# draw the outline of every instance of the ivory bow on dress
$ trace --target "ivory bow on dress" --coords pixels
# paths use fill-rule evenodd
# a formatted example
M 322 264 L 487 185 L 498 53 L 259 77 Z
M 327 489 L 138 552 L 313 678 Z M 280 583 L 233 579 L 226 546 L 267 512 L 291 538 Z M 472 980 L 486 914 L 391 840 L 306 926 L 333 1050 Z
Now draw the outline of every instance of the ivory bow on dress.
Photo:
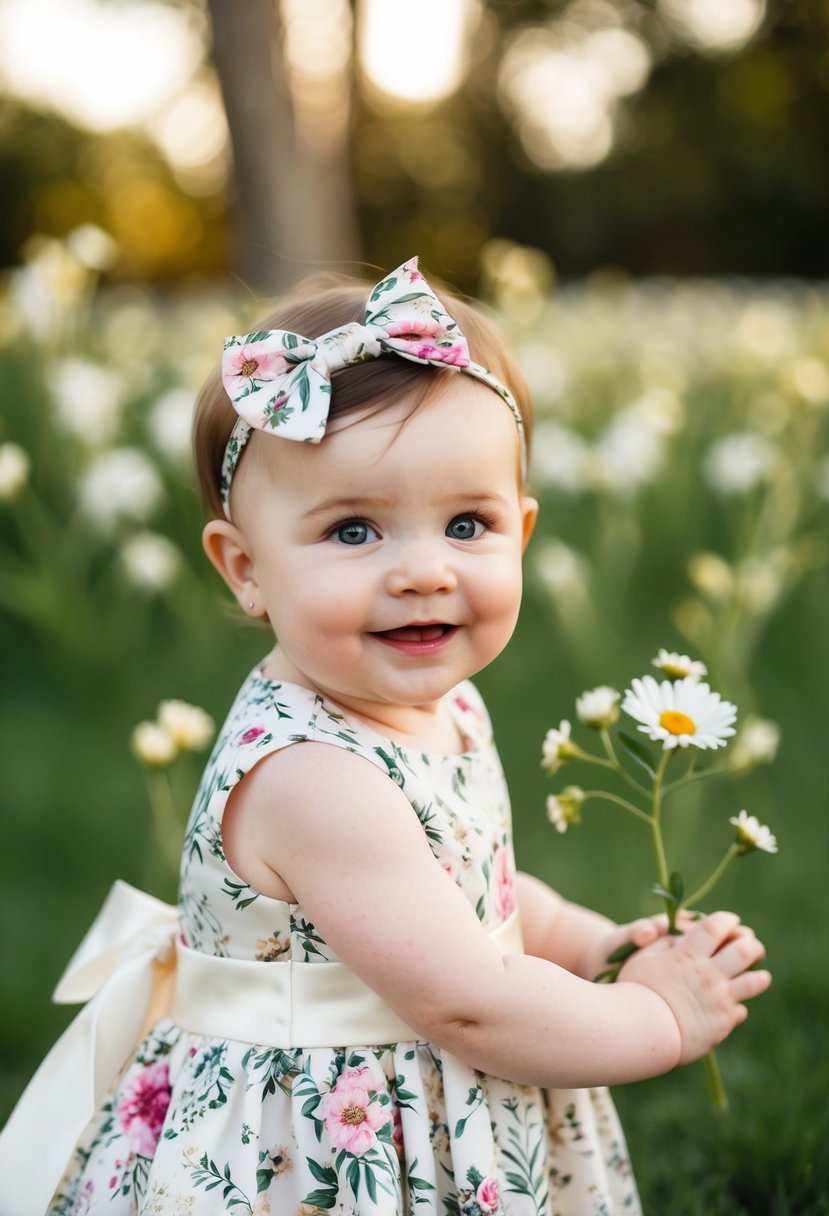
M 418 268 L 416 256 L 392 272 L 371 290 L 362 321 L 350 323 L 313 340 L 285 330 L 269 330 L 226 338 L 222 363 L 222 382 L 239 417 L 226 447 L 219 486 L 226 516 L 230 519 L 229 496 L 231 481 L 243 449 L 253 429 L 298 441 L 318 443 L 325 433 L 332 390 L 332 373 L 389 353 L 414 362 L 466 372 L 491 387 L 502 398 L 514 415 L 525 462 L 524 420 L 510 390 L 488 369 L 470 360 L 467 341 L 454 319 L 447 313 Z

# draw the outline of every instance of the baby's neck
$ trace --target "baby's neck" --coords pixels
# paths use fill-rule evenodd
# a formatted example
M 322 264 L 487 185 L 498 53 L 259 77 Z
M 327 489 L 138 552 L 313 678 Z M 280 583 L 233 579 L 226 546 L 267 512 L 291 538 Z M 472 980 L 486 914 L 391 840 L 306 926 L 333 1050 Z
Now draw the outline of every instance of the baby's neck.
M 361 722 L 377 733 L 407 748 L 424 752 L 454 754 L 468 751 L 469 743 L 458 726 L 445 698 L 422 705 L 401 705 L 386 703 L 376 703 L 343 695 L 332 689 L 319 687 L 292 663 L 277 646 L 264 664 L 263 673 L 269 679 L 297 684 L 320 694 L 344 710 L 348 718 Z

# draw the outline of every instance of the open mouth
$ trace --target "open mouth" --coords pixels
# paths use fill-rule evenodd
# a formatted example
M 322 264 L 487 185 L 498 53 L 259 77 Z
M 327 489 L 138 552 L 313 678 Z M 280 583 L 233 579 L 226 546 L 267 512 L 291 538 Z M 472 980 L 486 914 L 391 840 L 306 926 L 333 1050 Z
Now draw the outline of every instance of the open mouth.
M 454 635 L 458 627 L 447 623 L 430 623 L 426 624 L 412 624 L 382 631 L 378 631 L 373 634 L 377 639 L 399 649 L 427 653 L 442 646 Z

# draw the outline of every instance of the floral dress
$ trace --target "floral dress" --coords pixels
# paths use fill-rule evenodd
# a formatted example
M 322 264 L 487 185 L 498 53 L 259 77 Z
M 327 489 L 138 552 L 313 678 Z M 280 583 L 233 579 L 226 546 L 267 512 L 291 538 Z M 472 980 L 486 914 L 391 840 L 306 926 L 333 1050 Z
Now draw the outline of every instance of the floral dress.
M 252 1216 L 610 1216 L 641 1212 L 624 1140 L 607 1090 L 548 1091 L 483 1075 L 427 1041 L 285 1049 L 189 1033 L 167 1018 L 155 1024 L 138 1048 L 78 1148 L 49 1209 L 49 1216 L 151 1216 Z M 338 707 L 305 688 L 269 680 L 256 668 L 240 689 L 206 768 L 186 831 L 179 896 L 180 926 L 187 945 L 200 952 L 277 966 L 284 961 L 339 962 L 300 905 L 259 894 L 230 868 L 222 849 L 222 813 L 233 787 L 263 756 L 301 740 L 324 742 L 357 753 L 381 769 L 406 795 L 436 858 L 461 888 L 487 931 L 504 922 L 516 908 L 509 802 L 486 711 L 473 685 L 465 682 L 446 696 L 469 750 L 461 754 L 425 754 L 404 748 L 345 718 Z

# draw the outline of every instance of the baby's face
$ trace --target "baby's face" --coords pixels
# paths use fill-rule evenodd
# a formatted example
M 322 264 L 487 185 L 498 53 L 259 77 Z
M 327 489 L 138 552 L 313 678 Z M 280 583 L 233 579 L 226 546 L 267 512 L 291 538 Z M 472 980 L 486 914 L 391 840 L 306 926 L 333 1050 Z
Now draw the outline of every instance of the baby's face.
M 382 718 L 382 705 L 423 706 L 433 703 L 458 682 L 483 668 L 502 650 L 514 629 L 521 598 L 521 556 L 535 518 L 536 504 L 522 494 L 518 479 L 518 437 L 511 413 L 494 392 L 459 373 L 442 393 L 412 413 L 410 398 L 400 399 L 372 417 L 334 419 L 319 446 L 259 437 L 253 461 L 241 463 L 232 494 L 234 518 L 246 541 L 258 594 L 276 635 L 283 670 L 298 672 L 304 682 L 354 710 Z

